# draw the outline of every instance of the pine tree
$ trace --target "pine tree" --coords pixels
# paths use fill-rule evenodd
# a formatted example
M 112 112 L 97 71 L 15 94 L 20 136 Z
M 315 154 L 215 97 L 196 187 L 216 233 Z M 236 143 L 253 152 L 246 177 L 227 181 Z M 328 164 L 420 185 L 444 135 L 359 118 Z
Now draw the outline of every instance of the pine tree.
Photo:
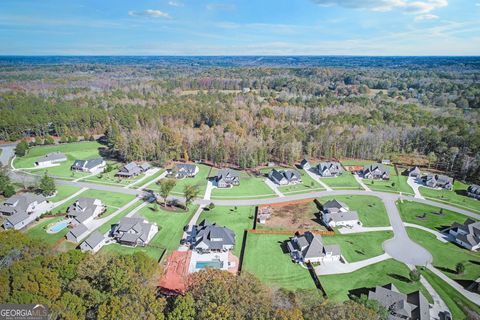
M 56 187 L 53 179 L 47 175 L 46 171 L 40 182 L 39 188 L 41 192 L 44 196 L 50 196 L 54 194 L 56 190 Z

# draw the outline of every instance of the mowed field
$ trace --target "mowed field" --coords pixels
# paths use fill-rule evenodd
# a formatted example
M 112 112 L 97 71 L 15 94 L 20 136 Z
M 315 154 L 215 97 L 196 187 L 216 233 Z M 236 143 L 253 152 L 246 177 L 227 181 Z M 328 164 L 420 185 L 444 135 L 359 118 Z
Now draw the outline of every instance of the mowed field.
M 410 201 L 397 201 L 397 206 L 400 212 L 403 221 L 406 222 L 423 226 L 436 231 L 440 231 L 451 226 L 454 222 L 463 223 L 468 217 L 462 214 L 421 203 Z
M 241 206 L 237 207 L 231 206 L 218 206 L 212 209 L 207 209 L 202 212 L 198 221 L 197 222 L 199 223 L 205 219 L 212 223 L 216 223 L 220 226 L 225 226 L 234 231 L 236 238 L 236 242 L 233 253 L 239 258 L 244 236 L 244 230 L 252 229 L 253 228 L 255 212 L 255 207 L 251 206 Z
M 203 164 L 195 164 L 199 167 L 199 171 L 195 177 L 188 177 L 181 179 L 171 178 L 176 180 L 176 184 L 171 193 L 173 195 L 182 196 L 184 191 L 184 187 L 187 185 L 194 185 L 198 187 L 199 192 L 198 196 L 202 198 L 205 192 L 211 167 Z M 159 185 L 155 184 L 148 185 L 149 190 L 159 191 L 160 189 Z
M 341 176 L 335 177 L 329 177 L 321 178 L 322 183 L 323 182 L 333 189 L 362 189 L 355 179 L 352 173 L 347 171 L 344 171 Z
M 378 227 L 389 226 L 390 224 L 386 209 L 381 199 L 374 196 L 361 196 L 353 195 L 351 196 L 334 196 L 322 197 L 318 199 L 322 204 L 330 200 L 336 199 L 337 200 L 343 202 L 348 206 L 351 211 L 357 211 L 360 220 L 365 227 Z
M 392 283 L 403 293 L 409 293 L 420 289 L 427 299 L 432 303 L 432 298 L 426 289 L 418 282 L 410 282 L 409 275 L 410 269 L 404 264 L 393 259 L 389 259 L 363 268 L 353 272 L 345 274 L 320 276 L 319 279 L 329 298 L 334 301 L 344 301 L 349 299 L 348 295 L 351 290 L 366 288 L 373 288 L 376 286 L 381 286 Z
M 422 230 L 409 227 L 407 227 L 408 234 L 412 240 L 418 243 L 429 251 L 433 257 L 433 265 L 451 278 L 460 282 L 465 280 L 474 281 L 480 277 L 480 257 L 479 253 L 470 251 L 453 243 L 444 243 L 439 241 L 434 235 Z M 465 267 L 465 272 L 462 274 L 457 274 L 455 270 L 456 263 L 463 263 Z
M 100 149 L 105 147 L 97 142 L 87 141 L 89 142 L 83 142 L 32 147 L 24 157 L 16 157 L 13 164 L 17 169 L 26 168 L 33 168 L 36 160 L 40 157 L 52 152 L 63 152 L 67 157 L 67 161 L 62 162 L 57 166 L 29 171 L 42 174 L 46 171 L 50 175 L 66 179 L 73 179 L 88 175 L 88 173 L 73 173 L 70 168 L 74 161 L 78 159 L 81 160 L 100 158 Z
M 258 177 L 250 173 L 243 171 L 237 171 L 240 175 L 240 185 L 229 188 L 215 188 L 212 190 L 211 197 L 213 199 L 235 199 L 258 198 L 272 198 L 277 196 L 272 189 L 267 186 L 264 181 L 265 178 L 260 176 Z M 216 176 L 218 169 L 213 169 L 210 175 L 210 177 Z
M 242 267 L 242 272 L 248 272 L 253 274 L 259 278 L 265 284 L 273 288 L 282 288 L 292 290 L 307 290 L 312 292 L 312 294 L 318 294 L 318 291 L 308 270 L 297 264 L 291 261 L 290 255 L 286 252 L 283 243 L 290 238 L 286 235 L 270 234 L 261 234 L 249 233 L 247 237 L 245 254 Z
M 468 185 L 463 183 L 460 181 L 454 181 L 454 188 L 452 191 L 443 189 L 439 190 L 426 187 L 420 187 L 419 190 L 424 197 L 442 201 L 454 205 L 475 211 L 480 213 L 480 201 L 473 198 L 467 196 L 467 191 Z

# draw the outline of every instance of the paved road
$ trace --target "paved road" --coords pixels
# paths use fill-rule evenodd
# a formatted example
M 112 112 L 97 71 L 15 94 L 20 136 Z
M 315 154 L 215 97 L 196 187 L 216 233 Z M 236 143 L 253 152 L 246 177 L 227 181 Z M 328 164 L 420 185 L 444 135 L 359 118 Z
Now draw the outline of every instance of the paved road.
M 14 155 L 14 149 L 16 145 L 17 144 L 9 144 L 5 145 L 1 145 L 0 147 L 2 150 L 1 154 L 0 155 L 0 166 L 7 166 L 9 165 L 9 161 Z
M 393 227 L 394 237 L 384 242 L 383 245 L 385 252 L 395 259 L 404 263 L 414 265 L 425 266 L 433 260 L 432 255 L 424 248 L 409 238 L 397 207 L 394 200 L 390 198 L 382 198 L 388 214 L 391 226 Z

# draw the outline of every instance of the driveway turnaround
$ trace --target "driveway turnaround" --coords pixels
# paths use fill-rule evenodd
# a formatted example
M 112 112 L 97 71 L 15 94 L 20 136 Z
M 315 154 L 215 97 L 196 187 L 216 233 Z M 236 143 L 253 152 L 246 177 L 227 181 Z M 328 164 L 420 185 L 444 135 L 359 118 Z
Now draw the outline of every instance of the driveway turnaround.
M 424 248 L 409 238 L 399 212 L 394 201 L 390 198 L 384 198 L 383 200 L 389 217 L 390 223 L 393 228 L 394 233 L 394 237 L 384 242 L 383 245 L 385 252 L 395 259 L 406 264 L 425 266 L 433 261 L 433 259 L 431 254 Z

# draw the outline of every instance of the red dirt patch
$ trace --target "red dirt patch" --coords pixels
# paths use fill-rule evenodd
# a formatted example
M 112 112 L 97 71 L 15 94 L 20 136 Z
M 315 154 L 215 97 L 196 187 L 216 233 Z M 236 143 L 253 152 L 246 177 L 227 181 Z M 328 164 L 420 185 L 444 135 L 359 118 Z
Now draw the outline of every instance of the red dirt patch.
M 191 251 L 174 251 L 167 260 L 164 273 L 160 280 L 159 285 L 162 289 L 172 292 L 179 293 L 184 293 L 187 285 L 186 281 L 188 274 L 188 268 L 191 256 Z
M 291 230 L 326 230 L 326 228 L 321 225 L 318 219 L 318 214 L 319 210 L 315 202 L 311 200 L 306 200 L 282 203 L 270 206 L 270 215 L 265 224 L 257 224 L 257 229 Z M 259 208 L 260 213 L 261 208 Z
M 348 171 L 353 172 L 355 172 L 363 170 L 363 166 L 355 165 L 347 165 L 343 167 Z

